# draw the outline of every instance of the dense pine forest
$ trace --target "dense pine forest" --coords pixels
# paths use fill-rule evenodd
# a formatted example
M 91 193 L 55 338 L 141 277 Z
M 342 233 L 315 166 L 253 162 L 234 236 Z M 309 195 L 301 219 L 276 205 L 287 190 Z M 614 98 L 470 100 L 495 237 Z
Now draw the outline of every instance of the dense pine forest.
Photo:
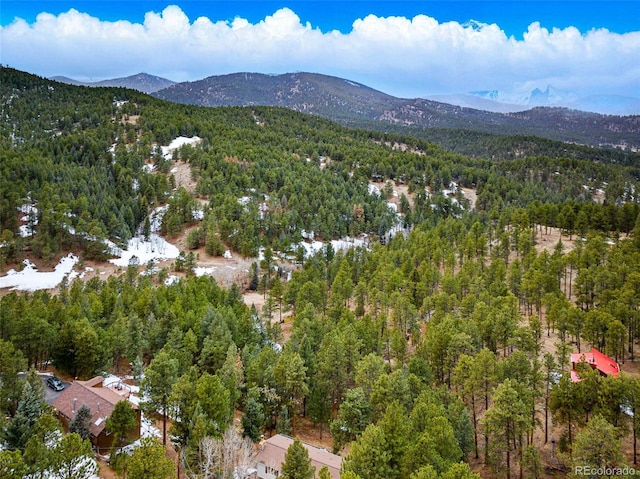
M 204 445 L 236 428 L 254 443 L 279 431 L 293 436 L 310 431 L 344 457 L 342 479 L 513 478 L 576 477 L 574 467 L 623 468 L 637 464 L 640 398 L 637 353 L 640 318 L 640 169 L 638 157 L 571 147 L 564 157 L 558 142 L 537 142 L 536 155 L 514 159 L 491 153 L 496 144 L 468 156 L 447 151 L 415 136 L 349 129 L 320 118 L 273 107 L 211 108 L 172 104 L 129 89 L 72 87 L 4 67 L 0 68 L 0 273 L 19 268 L 25 259 L 49 266 L 70 252 L 93 264 L 105 262 L 134 235 L 148 235 L 150 213 L 166 208 L 159 228 L 165 238 L 181 240 L 186 252 L 171 266 L 179 279 L 166 283 L 167 271 L 133 263 L 109 276 L 65 281 L 54 290 L 32 292 L 0 291 L 0 477 L 37 477 L 45 470 L 63 470 L 90 446 L 66 432 L 56 448 L 46 446 L 61 427 L 44 399 L 42 384 L 33 371 L 52 368 L 65 377 L 87 379 L 103 372 L 128 372 L 142 381 L 143 411 L 167 428 L 162 440 L 179 446 L 184 477 L 234 477 L 218 463 L 210 471 Z M 254 262 L 244 281 L 227 288 L 213 278 L 193 274 L 198 257 L 220 257 L 226 250 Z M 569 355 L 594 347 L 623 365 L 618 378 L 579 368 L 582 381 L 572 382 Z M 338 251 L 330 246 L 308 255 L 300 246 L 312 233 L 316 242 L 363 237 L 362 246 Z M 190 191 L 177 184 L 174 167 L 187 164 L 195 187 Z M 201 139 L 165 155 L 161 148 L 180 136 Z M 135 453 L 126 468 L 112 457 L 112 466 L 120 476 L 134 478 Z M 242 295 L 258 291 L 265 300 L 262 309 L 247 304 Z

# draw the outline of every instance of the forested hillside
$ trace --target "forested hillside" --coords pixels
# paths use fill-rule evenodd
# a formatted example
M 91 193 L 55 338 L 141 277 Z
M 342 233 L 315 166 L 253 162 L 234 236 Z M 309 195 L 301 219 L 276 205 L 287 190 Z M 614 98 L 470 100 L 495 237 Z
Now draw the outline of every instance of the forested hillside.
M 0 270 L 3 274 L 26 259 L 50 264 L 71 251 L 100 265 L 134 235 L 148 236 L 155 211 L 165 211 L 158 229 L 167 239 L 180 239 L 190 254 L 174 261 L 175 281 L 165 281 L 167 272 L 134 262 L 109 276 L 64 281 L 56 290 L 29 292 L 1 291 L 0 332 L 1 477 L 21 477 L 53 467 L 47 441 L 59 428 L 32 375 L 23 380 L 18 371 L 51 367 L 69 377 L 88 378 L 104 371 L 127 372 L 142 380 L 144 414 L 170 420 L 168 431 L 182 452 L 182 468 L 197 477 L 231 472 L 206 453 L 207 437 L 219 441 L 237 413 L 243 434 L 255 442 L 277 431 L 319 441 L 343 455 L 343 479 L 566 477 L 574 466 L 617 467 L 636 464 L 640 380 L 636 361 L 640 303 L 640 167 L 558 156 L 503 160 L 457 155 L 413 137 L 345 128 L 320 118 L 273 107 L 210 108 L 171 104 L 131 90 L 64 85 L 3 67 L 0 72 L 2 114 L 0 142 Z M 210 277 L 194 275 L 196 261 L 228 251 L 254 261 L 243 282 L 226 289 Z M 623 372 L 617 379 L 580 369 L 581 382 L 571 382 L 569 354 L 596 347 L 622 364 Z M 189 167 L 193 188 L 180 187 L 176 168 Z M 260 291 L 265 307 L 247 306 L 242 294 Z M 199 140 L 168 153 L 163 148 L 181 136 Z M 362 241 L 337 251 L 328 242 L 349 236 Z M 310 237 L 326 243 L 316 254 L 304 253 Z
M 433 143 L 447 151 L 476 158 L 487 158 L 497 160 L 518 159 L 534 157 L 557 157 L 587 160 L 600 163 L 610 163 L 639 166 L 640 162 L 640 154 L 629 150 L 623 151 L 610 147 L 599 148 L 570 143 L 534 136 L 498 134 L 461 129 L 441 128 L 420 128 L 413 126 L 388 126 L 384 130 L 390 133 L 407 135 Z M 361 123 L 360 127 L 375 130 L 380 126 L 370 123 Z
M 430 136 L 430 130 L 435 129 L 457 130 L 463 130 L 494 137 L 492 143 L 501 147 L 499 158 L 521 156 L 522 150 L 508 145 L 502 137 L 517 136 L 537 137 L 569 144 L 577 144 L 636 152 L 640 146 L 640 116 L 603 115 L 560 108 L 539 107 L 520 112 L 503 114 L 462 107 L 420 98 L 410 99 L 398 98 L 349 80 L 319 74 L 302 72 L 277 75 L 242 73 L 209 77 L 198 81 L 179 83 L 153 93 L 156 97 L 180 103 L 207 106 L 279 106 L 320 116 L 350 127 L 363 128 L 379 131 L 400 131 L 410 128 L 417 135 L 447 148 L 454 146 L 451 142 L 440 142 L 440 136 Z M 456 135 L 458 141 L 465 139 L 465 146 L 482 148 L 482 143 L 470 143 L 474 138 L 468 134 L 464 136 Z M 524 149 L 526 155 L 550 153 Z

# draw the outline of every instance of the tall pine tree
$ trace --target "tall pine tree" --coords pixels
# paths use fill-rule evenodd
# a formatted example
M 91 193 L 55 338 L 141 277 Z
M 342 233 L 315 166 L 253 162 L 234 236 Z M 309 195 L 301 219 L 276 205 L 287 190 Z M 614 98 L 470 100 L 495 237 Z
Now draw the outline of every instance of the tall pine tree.
M 297 437 L 289 447 L 285 455 L 285 461 L 282 466 L 281 477 L 284 479 L 314 479 L 315 468 L 311 466 L 311 462 L 307 450 L 299 439 Z

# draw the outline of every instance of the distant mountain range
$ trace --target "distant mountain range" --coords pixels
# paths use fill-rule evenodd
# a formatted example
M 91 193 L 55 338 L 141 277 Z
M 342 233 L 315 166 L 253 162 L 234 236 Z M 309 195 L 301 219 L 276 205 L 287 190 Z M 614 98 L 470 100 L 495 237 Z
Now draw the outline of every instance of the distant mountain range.
M 558 89 L 548 84 L 545 90 L 536 89 L 522 94 L 508 94 L 498 90 L 470 92 L 466 95 L 450 96 L 448 100 L 444 100 L 444 96 L 439 98 L 432 98 L 442 101 L 448 101 L 458 105 L 476 108 L 476 104 L 485 110 L 498 112 L 517 111 L 538 106 L 563 107 L 589 112 L 614 115 L 635 115 L 640 114 L 640 99 L 636 98 L 614 95 L 594 95 L 582 97 L 572 92 Z M 479 105 L 473 102 L 481 99 Z
M 598 147 L 613 146 L 634 149 L 640 148 L 640 116 L 609 116 L 560 108 L 538 107 L 524 111 L 509 111 L 501 113 L 462 107 L 425 99 L 400 99 L 349 80 L 319 74 L 301 73 L 270 75 L 251 73 L 237 73 L 228 75 L 214 76 L 193 82 L 177 83 L 165 89 L 154 92 L 153 96 L 174 102 L 207 106 L 236 106 L 259 105 L 279 106 L 325 117 L 349 126 L 398 132 L 398 128 L 435 128 L 458 129 L 505 135 L 528 135 Z
M 213 107 L 218 106 L 278 106 L 321 116 L 351 127 L 397 132 L 407 129 L 452 129 L 504 135 L 518 135 L 533 136 L 597 147 L 615 147 L 633 151 L 640 151 L 640 116 L 611 116 L 557 107 L 536 107 L 528 109 L 521 105 L 497 102 L 505 96 L 497 91 L 472 93 L 468 95 L 440 97 L 441 101 L 398 98 L 352 81 L 316 73 L 297 73 L 274 75 L 251 73 L 237 73 L 210 77 L 197 81 L 179 83 L 145 74 L 88 84 L 92 86 L 124 86 L 149 93 L 156 97 L 173 102 Z M 534 90 L 528 97 L 521 100 L 532 104 L 555 101 L 562 95 L 550 87 L 544 91 Z M 458 106 L 452 103 L 461 103 L 466 106 Z
M 62 76 L 51 77 L 52 80 L 75 85 L 98 87 L 121 87 L 134 89 L 146 93 L 152 93 L 164 89 L 176 83 L 164 78 L 143 73 L 138 74 L 126 77 L 112 79 L 96 82 L 83 82 Z

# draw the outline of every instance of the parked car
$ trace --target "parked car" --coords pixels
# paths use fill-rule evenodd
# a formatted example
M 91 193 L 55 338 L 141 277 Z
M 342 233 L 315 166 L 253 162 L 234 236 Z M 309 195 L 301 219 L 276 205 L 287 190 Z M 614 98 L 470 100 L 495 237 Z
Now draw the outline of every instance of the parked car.
M 52 376 L 47 379 L 47 386 L 56 391 L 62 391 L 65 387 L 63 383 L 60 379 L 55 376 Z

